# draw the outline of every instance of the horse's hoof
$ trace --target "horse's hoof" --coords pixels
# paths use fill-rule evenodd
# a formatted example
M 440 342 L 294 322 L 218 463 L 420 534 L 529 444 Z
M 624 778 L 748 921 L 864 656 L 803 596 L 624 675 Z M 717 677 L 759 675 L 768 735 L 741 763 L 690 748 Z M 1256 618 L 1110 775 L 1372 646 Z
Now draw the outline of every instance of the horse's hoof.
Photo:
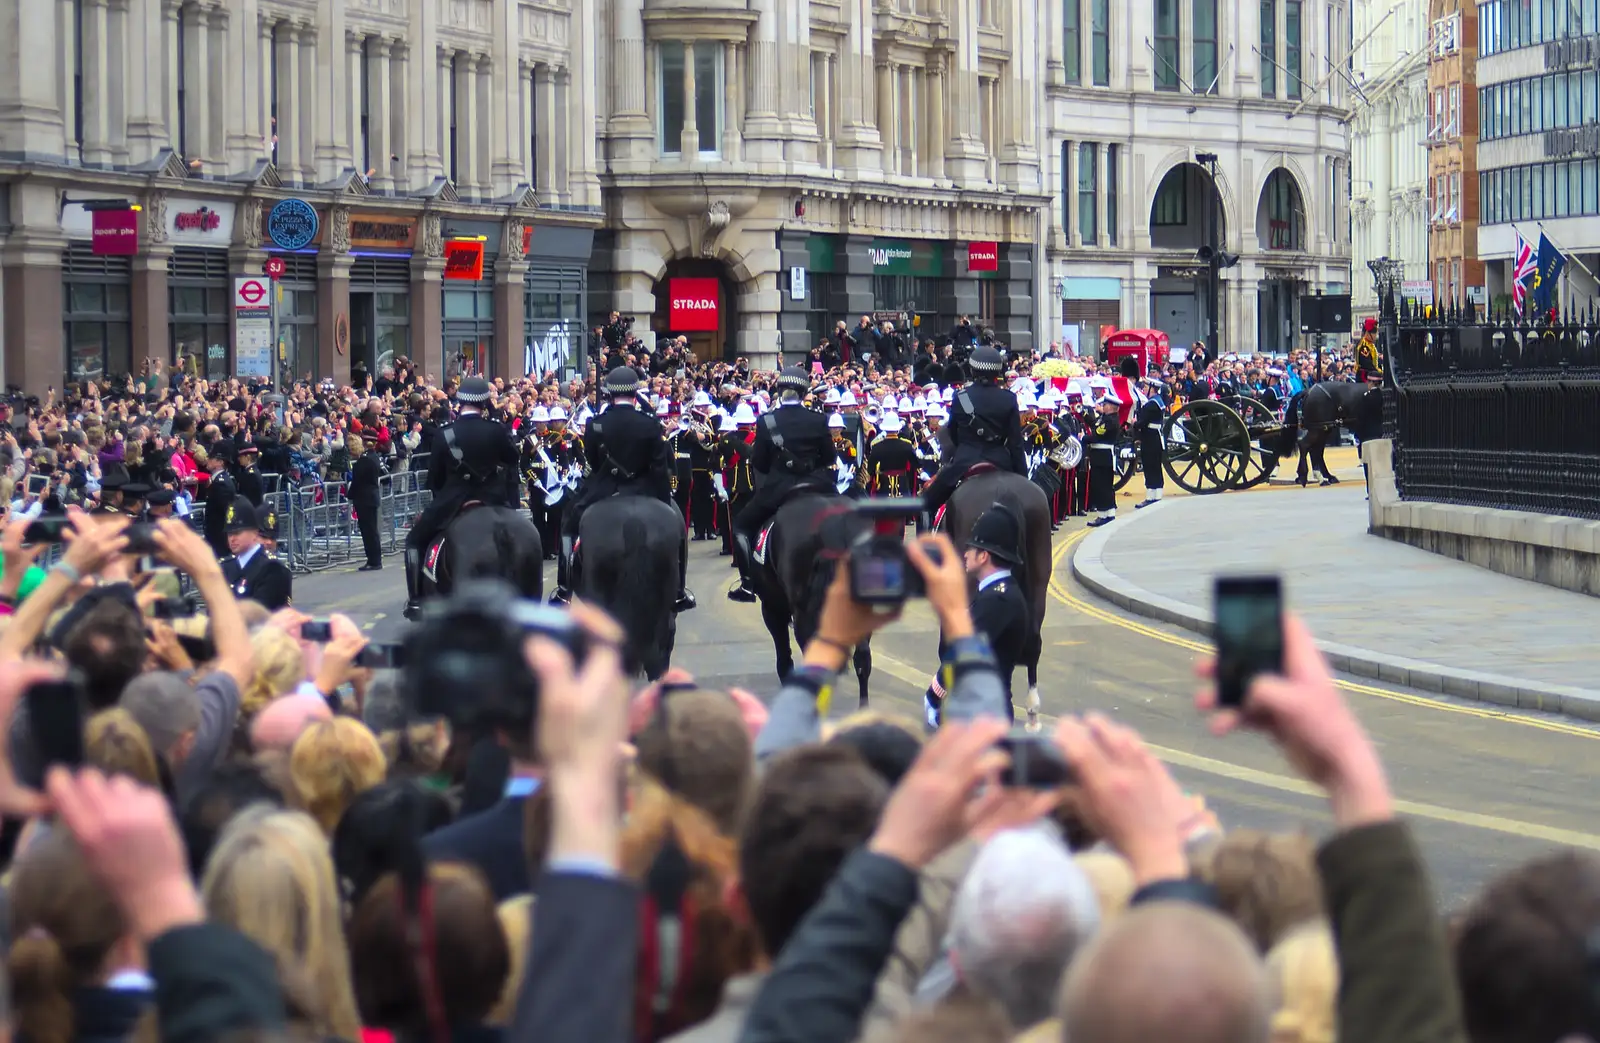
M 753 592 L 743 587 L 737 587 L 727 592 L 727 597 L 733 601 L 743 603 L 755 603 L 758 599 L 757 595 Z
M 1036 733 L 1040 732 L 1042 727 L 1039 715 L 1038 710 L 1029 708 L 1027 715 L 1027 720 L 1025 726 L 1025 731 L 1029 733 Z
M 403 611 L 403 617 L 409 621 L 415 622 L 421 618 L 422 612 L 421 606 L 416 603 L 408 603 Z
M 1341 483 L 1338 478 L 1330 476 L 1330 477 L 1323 479 L 1320 484 L 1323 486 L 1335 485 Z

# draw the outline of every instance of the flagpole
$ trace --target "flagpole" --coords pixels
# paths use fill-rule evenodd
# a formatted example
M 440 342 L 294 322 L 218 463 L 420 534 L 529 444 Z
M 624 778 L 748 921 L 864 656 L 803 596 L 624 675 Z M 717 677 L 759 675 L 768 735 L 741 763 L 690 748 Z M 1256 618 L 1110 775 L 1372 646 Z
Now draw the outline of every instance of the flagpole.
M 1574 263 L 1586 273 L 1600 287 L 1600 277 L 1596 276 L 1594 272 L 1581 262 L 1575 254 L 1571 254 L 1547 232 L 1541 222 L 1536 222 L 1541 232 L 1563 256 Z

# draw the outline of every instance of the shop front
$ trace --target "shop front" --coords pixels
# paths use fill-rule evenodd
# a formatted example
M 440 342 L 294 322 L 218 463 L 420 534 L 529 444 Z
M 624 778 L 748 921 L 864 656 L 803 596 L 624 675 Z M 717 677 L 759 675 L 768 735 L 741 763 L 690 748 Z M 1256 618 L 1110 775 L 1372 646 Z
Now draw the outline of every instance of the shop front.
M 69 202 L 62 207 L 60 227 L 68 242 L 62 258 L 62 315 L 67 379 L 73 381 L 104 381 L 107 377 L 135 372 L 132 345 L 132 265 L 140 245 L 140 211 L 129 209 L 91 209 L 81 202 Z
M 417 237 L 417 218 L 409 214 L 354 211 L 349 217 L 349 244 L 352 261 L 349 273 L 349 349 L 353 378 L 358 382 L 363 371 L 375 379 L 398 357 L 412 358 L 411 313 L 411 261 Z
M 278 307 L 278 350 L 280 370 L 286 381 L 316 380 L 319 369 L 319 260 L 328 224 L 326 207 L 314 207 L 302 200 L 288 198 L 263 211 L 261 241 L 266 251 L 284 261 L 285 269 L 276 284 Z
M 472 374 L 495 376 L 494 354 L 496 339 L 494 276 L 503 230 L 500 223 L 447 219 L 444 223 L 444 269 L 442 287 L 442 323 L 443 373 L 445 378 Z
M 1098 277 L 1068 276 L 1061 279 L 1061 343 L 1068 354 L 1096 357 L 1107 336 L 1122 327 L 1122 279 L 1115 277 Z
M 522 372 L 540 377 L 553 372 L 565 379 L 583 373 L 586 344 L 585 317 L 587 293 L 587 264 L 593 248 L 593 229 L 529 224 L 522 230 L 522 251 L 528 264 L 523 287 L 523 337 L 525 348 Z
M 188 371 L 212 379 L 226 378 L 230 374 L 229 327 L 231 300 L 228 250 L 233 238 L 236 204 L 228 201 L 170 198 L 165 201 L 167 242 L 172 246 L 167 278 L 169 352 L 166 362 L 187 358 Z

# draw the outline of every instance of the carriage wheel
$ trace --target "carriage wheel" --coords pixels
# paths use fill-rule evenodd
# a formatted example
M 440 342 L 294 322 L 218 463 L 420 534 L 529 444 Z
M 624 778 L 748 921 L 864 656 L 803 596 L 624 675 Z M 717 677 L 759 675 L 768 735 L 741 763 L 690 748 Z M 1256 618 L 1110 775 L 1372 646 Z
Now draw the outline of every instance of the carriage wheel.
M 1240 415 L 1226 405 L 1213 400 L 1199 400 L 1187 403 L 1167 418 L 1164 428 L 1166 444 L 1165 471 L 1178 486 L 1193 494 L 1209 494 L 1237 487 L 1245 477 L 1257 449 L 1251 443 L 1249 430 Z
M 1139 442 L 1137 438 L 1126 432 L 1119 439 L 1114 449 L 1115 477 L 1114 489 L 1119 491 L 1130 482 L 1139 468 Z
M 1275 471 L 1280 458 L 1275 450 L 1266 447 L 1283 429 L 1275 414 L 1261 402 L 1252 398 L 1242 398 L 1238 404 L 1238 411 L 1246 426 L 1252 445 L 1252 451 L 1246 459 L 1245 467 L 1238 484 L 1238 488 L 1249 488 L 1268 480 Z

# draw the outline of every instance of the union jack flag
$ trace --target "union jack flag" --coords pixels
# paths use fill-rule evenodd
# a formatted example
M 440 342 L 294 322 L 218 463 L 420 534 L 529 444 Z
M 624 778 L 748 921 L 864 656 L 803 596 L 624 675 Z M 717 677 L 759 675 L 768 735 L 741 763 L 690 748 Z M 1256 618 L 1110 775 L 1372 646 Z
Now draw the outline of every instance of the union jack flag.
M 1517 247 L 1513 270 L 1513 304 L 1518 315 L 1522 313 L 1529 282 L 1537 270 L 1536 254 L 1533 245 L 1518 232 L 1517 237 Z

